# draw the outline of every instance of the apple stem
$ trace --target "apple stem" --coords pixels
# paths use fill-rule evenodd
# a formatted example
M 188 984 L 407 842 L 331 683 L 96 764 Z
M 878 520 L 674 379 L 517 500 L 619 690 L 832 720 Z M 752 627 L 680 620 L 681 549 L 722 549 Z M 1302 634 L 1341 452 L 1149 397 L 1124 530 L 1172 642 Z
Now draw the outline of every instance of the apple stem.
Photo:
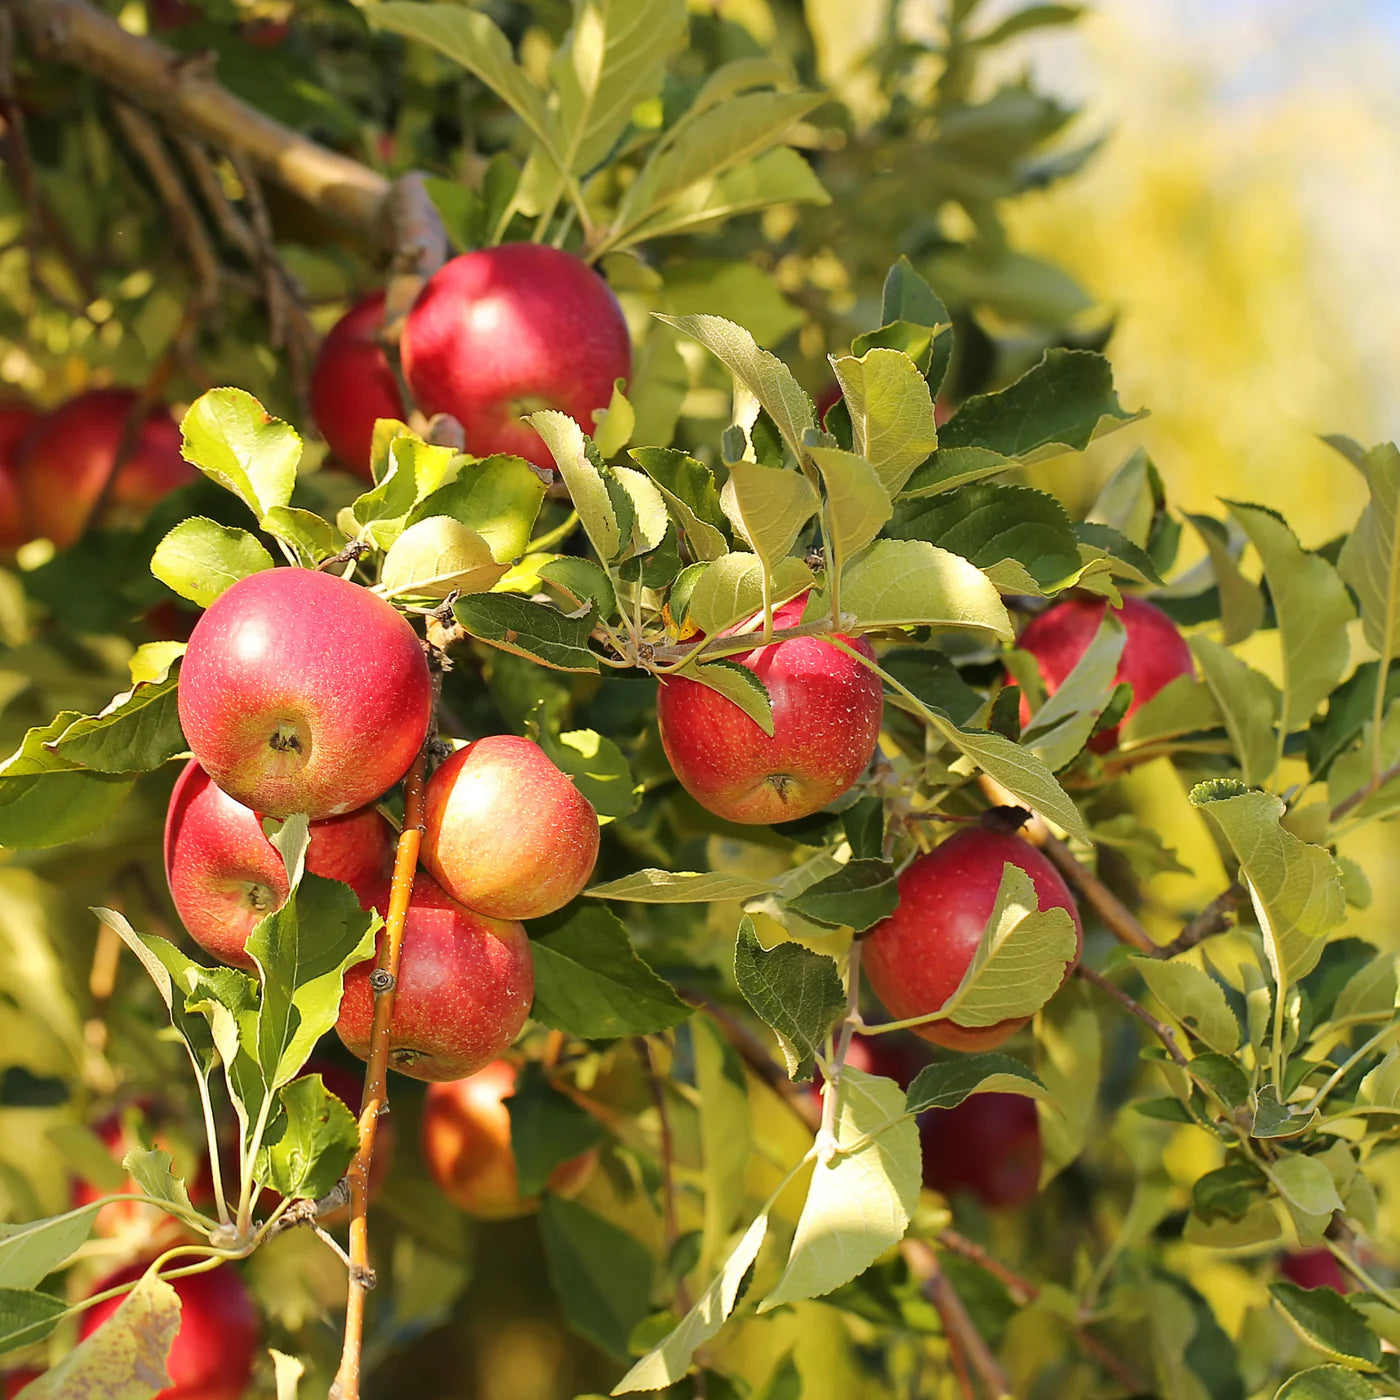
M 374 1279 L 369 1260 L 367 1216 L 368 1181 L 379 1117 L 388 1108 L 387 1077 L 391 1025 L 404 927 L 414 883 L 422 835 L 427 755 L 425 746 L 406 777 L 404 821 L 397 845 L 387 918 L 375 970 L 374 1006 L 369 1053 L 359 1124 L 359 1147 L 347 1175 L 350 1184 L 349 1279 L 342 1358 L 328 1400 L 359 1400 L 361 1355 L 366 1294 Z

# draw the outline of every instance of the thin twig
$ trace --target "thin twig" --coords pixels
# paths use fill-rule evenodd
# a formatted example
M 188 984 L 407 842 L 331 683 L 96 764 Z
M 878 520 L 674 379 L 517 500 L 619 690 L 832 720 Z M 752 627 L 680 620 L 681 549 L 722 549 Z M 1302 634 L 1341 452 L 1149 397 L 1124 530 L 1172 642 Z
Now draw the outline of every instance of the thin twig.
M 1339 822 L 1356 808 L 1390 782 L 1400 776 L 1400 760 L 1375 775 L 1370 782 L 1351 794 L 1330 811 L 1330 821 L 1334 824 Z
M 656 1067 L 651 1044 L 647 1036 L 637 1036 L 635 1043 L 646 1070 L 653 1101 L 658 1115 L 664 1232 L 668 1261 L 679 1237 L 674 1174 L 675 1158 L 673 1134 L 665 1096 L 665 1084 Z M 689 1311 L 691 1300 L 684 1276 L 677 1278 L 675 1293 L 676 1313 L 682 1316 Z
M 1172 1030 L 1164 1023 L 1152 1015 L 1139 1003 L 1128 994 L 1097 972 L 1081 963 L 1076 968 L 1076 974 L 1100 989 L 1117 1001 L 1129 1012 L 1149 1027 L 1162 1043 L 1176 1063 L 1183 1068 L 1188 1067 L 1189 1061 L 1182 1051 Z
M 938 1311 L 950 1343 L 958 1345 L 976 1374 L 995 1400 L 1012 1395 L 1008 1378 L 973 1322 L 956 1290 L 941 1269 L 934 1250 L 921 1240 L 906 1239 L 901 1248 L 911 1270 L 922 1282 L 923 1291 Z
M 1233 927 L 1233 914 L 1246 899 L 1246 891 L 1242 885 L 1234 883 L 1212 901 L 1204 910 L 1188 923 L 1174 940 L 1160 949 L 1161 957 L 1171 957 L 1190 949 L 1207 939 Z
M 371 984 L 375 992 L 369 1057 L 359 1123 L 359 1147 L 349 1171 L 351 1214 L 349 1237 L 351 1267 L 347 1300 L 345 1334 L 340 1366 L 330 1393 L 330 1400 L 359 1400 L 361 1355 L 366 1293 L 374 1278 L 369 1259 L 367 1218 L 369 1177 L 379 1116 L 388 1110 L 387 1075 L 392 1019 L 405 920 L 411 899 L 422 835 L 427 753 L 425 748 L 408 773 L 405 788 L 405 816 L 397 847 L 387 919 Z

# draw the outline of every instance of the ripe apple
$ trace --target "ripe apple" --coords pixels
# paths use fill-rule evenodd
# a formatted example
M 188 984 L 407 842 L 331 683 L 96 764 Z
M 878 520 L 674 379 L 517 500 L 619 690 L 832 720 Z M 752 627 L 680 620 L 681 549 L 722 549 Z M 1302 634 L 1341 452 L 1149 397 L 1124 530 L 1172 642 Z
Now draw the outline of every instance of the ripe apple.
M 175 785 L 168 810 L 164 838 L 165 867 L 174 905 L 192 938 L 222 962 L 251 971 L 254 965 L 243 949 L 256 923 L 287 899 L 288 884 L 282 859 L 263 832 L 258 816 L 217 787 L 195 760 L 189 761 Z M 312 873 L 349 884 L 363 900 L 375 894 L 389 874 L 395 846 L 392 828 L 373 807 L 311 823 L 306 868 Z
M 504 1101 L 513 1095 L 518 1073 L 515 1064 L 498 1058 L 467 1078 L 430 1085 L 426 1095 L 420 1129 L 423 1158 L 440 1189 L 463 1211 L 480 1219 L 499 1220 L 528 1214 L 539 1206 L 539 1197 L 520 1197 L 509 1110 Z M 590 1150 L 557 1166 L 546 1181 L 547 1191 L 571 1196 L 584 1186 L 596 1162 L 596 1151 Z
M 13 1400 L 33 1381 L 39 1378 L 42 1372 L 36 1368 L 28 1367 L 14 1370 L 6 1373 L 0 1379 L 0 1395 L 5 1400 Z
M 128 389 L 101 389 L 82 393 L 40 418 L 26 435 L 19 464 L 19 493 L 32 535 L 49 538 L 59 549 L 72 545 L 90 524 L 140 517 L 169 492 L 196 479 L 199 473 L 181 455 L 181 432 L 165 406 L 152 404 L 139 424 L 129 451 L 113 474 L 113 467 L 139 395 Z M 101 504 L 100 521 L 93 519 Z
M 930 1110 L 920 1118 L 924 1184 L 948 1196 L 963 1190 L 977 1197 L 988 1209 L 1009 1210 L 1021 1206 L 1037 1193 L 1042 1163 L 1042 1150 L 1036 1106 L 1030 1098 L 1015 1094 L 987 1093 L 972 1095 L 955 1108 Z
M 1126 631 L 1126 642 L 1113 680 L 1131 685 L 1133 694 L 1125 715 L 1130 716 L 1175 677 L 1193 673 L 1193 658 L 1184 638 L 1170 618 L 1158 608 L 1142 600 L 1125 595 L 1119 617 Z M 1022 633 L 1017 646 L 1034 656 L 1048 696 L 1054 693 L 1089 647 L 1102 622 L 1108 604 L 1106 599 L 1071 597 L 1055 604 L 1033 620 Z M 1117 727 L 1095 734 L 1088 747 L 1101 754 L 1117 745 Z M 1030 722 L 1030 709 L 1023 697 L 1021 715 L 1023 725 Z
M 0 550 L 14 550 L 27 541 L 30 536 L 21 507 L 18 483 L 18 464 L 24 439 L 39 415 L 24 404 L 0 404 Z
M 247 576 L 220 595 L 195 625 L 182 665 L 179 689 L 179 718 L 196 760 L 223 790 L 258 813 L 281 817 L 303 811 L 314 819 L 343 814 L 368 805 L 402 777 L 424 743 L 432 710 L 432 687 L 423 648 L 405 617 L 368 590 L 331 574 L 298 568 L 278 568 Z
M 1302 1288 L 1329 1288 L 1338 1293 L 1347 1293 L 1354 1290 L 1356 1285 L 1327 1248 L 1320 1247 L 1284 1255 L 1279 1261 L 1278 1268 L 1283 1278 Z
M 457 751 L 433 773 L 426 790 L 421 860 L 448 894 L 474 911 L 501 919 L 532 919 L 554 912 L 578 894 L 592 873 L 600 847 L 597 813 L 570 780 L 533 741 L 511 735 L 495 735 L 478 740 Z
M 732 822 L 765 825 L 794 820 L 816 812 L 851 787 L 871 760 L 878 739 L 883 705 L 880 680 L 854 659 L 817 637 L 783 639 L 725 659 L 750 669 L 767 687 L 775 729 L 771 738 L 737 704 L 704 685 L 678 675 L 663 679 L 658 693 L 658 721 L 663 748 L 680 783 L 707 810 Z M 798 625 L 807 599 L 805 594 L 774 610 L 774 630 Z M 869 658 L 874 654 L 867 641 L 841 638 Z
M 452 259 L 429 279 L 407 317 L 400 343 L 403 370 L 412 396 L 424 414 L 449 413 L 463 425 L 467 450 L 476 455 L 515 453 L 546 469 L 553 467 L 553 458 L 536 432 L 520 420 L 524 414 L 553 407 L 571 415 L 586 432 L 593 432 L 592 412 L 609 404 L 615 380 L 630 375 L 631 351 L 628 329 L 616 299 L 601 277 L 574 255 L 539 244 L 517 243 L 475 250 Z
M 227 1263 L 207 1272 L 169 1280 L 181 1302 L 180 1322 L 166 1366 L 173 1385 L 160 1391 L 154 1400 L 240 1400 L 249 1386 L 260 1339 L 260 1323 L 253 1303 L 237 1271 Z M 97 1304 L 80 1315 L 80 1340 L 94 1333 L 120 1306 L 124 1295 Z M 94 1294 L 138 1280 L 148 1267 L 145 1261 L 109 1275 L 94 1287 Z
M 385 293 L 379 292 L 360 300 L 333 326 L 321 343 L 310 379 L 310 407 L 317 426 L 337 460 L 349 471 L 371 481 L 370 459 L 374 425 L 378 418 L 404 419 L 405 411 L 399 384 L 378 336 L 384 320 Z
M 871 987 L 896 1021 L 932 1013 L 942 1006 L 958 987 L 974 955 L 984 927 L 993 910 L 1006 863 L 1017 865 L 1031 878 L 1040 909 L 1060 907 L 1071 913 L 1079 945 L 1065 975 L 1070 974 L 1082 948 L 1082 926 L 1071 894 L 1061 875 L 1044 855 L 1019 837 L 980 826 L 965 827 L 932 851 L 916 859 L 898 878 L 899 903 L 893 914 L 875 926 L 863 943 L 862 966 Z M 1009 1019 L 984 1027 L 966 1027 L 951 1021 L 932 1022 L 914 1029 L 914 1033 L 927 1041 L 955 1050 L 988 1050 L 1000 1044 L 1026 1023 L 1024 1019 Z
M 390 1067 L 412 1077 L 433 1082 L 457 1079 L 475 1072 L 511 1045 L 529 1013 L 535 983 L 528 937 L 520 923 L 492 919 L 468 909 L 449 897 L 428 874 L 418 873 L 405 926 L 390 1035 Z M 348 971 L 336 1030 L 345 1046 L 362 1059 L 368 1060 L 373 1011 L 370 977 L 375 964 L 371 958 Z M 373 901 L 382 914 L 388 906 L 387 889 Z

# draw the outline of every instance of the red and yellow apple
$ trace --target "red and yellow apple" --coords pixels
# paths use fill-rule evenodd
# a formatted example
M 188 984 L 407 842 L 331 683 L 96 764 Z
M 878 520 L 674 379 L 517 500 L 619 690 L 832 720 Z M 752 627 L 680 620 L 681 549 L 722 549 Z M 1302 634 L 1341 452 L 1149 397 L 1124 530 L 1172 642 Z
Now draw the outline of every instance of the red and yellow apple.
M 19 493 L 18 466 L 24 440 L 38 416 L 36 411 L 22 404 L 0 404 L 0 550 L 12 551 L 27 541 L 31 534 L 24 516 Z
M 522 456 L 543 468 L 551 468 L 554 460 L 538 434 L 520 419 L 536 409 L 558 409 L 573 417 L 586 432 L 593 432 L 592 412 L 608 405 L 616 380 L 631 374 L 630 336 L 620 306 L 601 276 L 572 254 L 538 244 L 516 243 L 474 250 L 450 260 L 428 280 L 407 318 L 399 344 L 404 374 L 417 407 L 426 415 L 450 414 L 463 425 L 467 450 L 479 456 L 505 452 Z
M 195 760 L 189 761 L 176 783 L 169 804 L 164 836 L 165 868 L 174 905 L 192 938 L 222 963 L 251 970 L 254 965 L 243 949 L 249 935 L 260 920 L 283 904 L 289 891 L 283 860 L 266 836 L 257 815 L 217 787 Z M 311 823 L 306 867 L 311 873 L 347 883 L 365 900 L 378 893 L 391 868 L 395 844 L 392 828 L 373 807 Z
M 875 926 L 862 945 L 862 967 L 870 986 L 896 1021 L 937 1012 L 959 986 L 979 944 L 981 934 L 993 910 L 1006 864 L 1016 865 L 1031 878 L 1039 909 L 1062 908 L 1071 914 L 1078 942 L 1075 958 L 1065 969 L 1068 977 L 1082 948 L 1082 927 L 1072 895 L 1060 874 L 1045 856 L 1021 838 L 980 826 L 966 827 L 908 866 L 898 879 L 899 903 L 893 914 Z M 953 1020 L 935 1021 L 913 1029 L 919 1037 L 950 1049 L 969 1051 L 993 1049 L 1025 1025 L 1025 1019 L 1011 1018 L 985 1027 L 962 1026 Z
M 429 874 L 418 873 L 405 925 L 390 1034 L 390 1067 L 427 1082 L 460 1079 L 475 1072 L 504 1051 L 518 1035 L 529 1012 L 535 983 L 529 941 L 521 924 L 480 915 L 448 897 Z M 348 971 L 336 1030 L 345 1046 L 362 1059 L 368 1059 L 374 996 L 370 981 L 375 962 L 369 959 Z M 382 914 L 388 909 L 388 889 L 372 902 Z
M 1035 1101 L 1017 1094 L 988 1093 L 972 1095 L 954 1108 L 930 1110 L 920 1117 L 924 1184 L 948 1196 L 961 1191 L 974 1195 L 990 1210 L 1012 1210 L 1026 1203 L 1038 1190 L 1042 1161 L 1042 1148 Z
M 1278 1263 L 1279 1274 L 1286 1280 L 1306 1289 L 1328 1288 L 1338 1293 L 1349 1293 L 1357 1286 L 1326 1247 L 1294 1252 L 1283 1256 Z
M 539 1197 L 520 1197 L 516 1159 L 512 1144 L 510 1114 L 505 1100 L 513 1095 L 518 1074 L 515 1064 L 498 1058 L 471 1076 L 456 1081 L 432 1084 L 426 1093 L 421 1124 L 421 1141 L 424 1160 L 437 1185 L 460 1209 L 477 1218 L 495 1220 L 527 1214 L 538 1207 Z M 596 1153 L 591 1150 L 558 1165 L 547 1179 L 546 1190 L 567 1196 L 582 1188 L 596 1163 Z
M 596 811 L 538 744 L 516 735 L 495 735 L 478 740 L 457 751 L 433 773 L 425 793 L 422 862 L 449 895 L 474 911 L 501 919 L 533 919 L 555 911 L 577 895 L 592 873 L 600 849 Z
M 380 291 L 359 301 L 331 328 L 320 345 L 310 380 L 310 408 L 317 426 L 335 457 L 348 471 L 371 481 L 370 457 L 375 421 L 381 418 L 404 419 L 405 410 L 399 384 L 379 336 L 384 320 L 385 295 Z
M 245 577 L 220 595 L 196 624 L 181 666 L 178 704 L 181 724 L 196 760 L 222 790 L 260 814 L 282 817 L 301 811 L 316 819 L 344 814 L 368 805 L 402 778 L 424 743 L 432 710 L 432 686 L 422 645 L 404 616 L 367 589 L 328 573 L 279 567 Z
M 657 718 L 664 750 L 680 783 L 705 809 L 729 821 L 752 824 L 789 822 L 817 811 L 853 786 L 872 758 L 879 735 L 883 701 L 880 680 L 855 659 L 815 636 L 780 640 L 725 658 L 753 672 L 768 689 L 775 732 L 770 736 L 735 703 L 704 684 L 674 675 L 660 682 Z M 774 610 L 774 631 L 798 625 L 806 602 L 805 594 Z M 870 658 L 874 653 L 867 642 L 841 638 Z

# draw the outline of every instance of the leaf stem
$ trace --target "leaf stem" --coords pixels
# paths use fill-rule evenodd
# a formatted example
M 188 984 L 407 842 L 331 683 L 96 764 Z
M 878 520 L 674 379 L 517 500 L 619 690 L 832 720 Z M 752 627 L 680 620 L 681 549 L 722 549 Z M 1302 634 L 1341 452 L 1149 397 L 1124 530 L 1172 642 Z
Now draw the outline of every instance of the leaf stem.
M 525 555 L 536 553 L 546 552 L 565 539 L 577 528 L 579 521 L 578 511 L 573 510 L 560 524 L 544 534 L 529 541 L 524 550 Z
M 206 1077 L 191 1047 L 187 1045 L 187 1050 L 195 1070 L 209 1154 L 209 1161 L 216 1206 L 220 1224 L 226 1226 L 232 1224 L 225 1196 L 217 1137 L 217 1129 Z
M 404 821 L 398 842 L 387 918 L 374 975 L 374 1005 L 369 1057 L 359 1122 L 359 1146 L 349 1171 L 351 1215 L 349 1235 L 350 1272 L 348 1286 L 344 1342 L 340 1365 L 328 1400 L 359 1400 L 365 1305 L 365 1296 L 374 1279 L 369 1260 L 367 1216 L 369 1175 L 379 1116 L 387 1109 L 387 1074 L 393 1009 L 405 921 L 411 899 L 422 835 L 427 752 L 425 747 L 406 776 Z
M 1350 1254 L 1335 1241 L 1326 1237 L 1323 1242 L 1338 1262 L 1360 1282 L 1366 1289 L 1384 1302 L 1392 1311 L 1400 1312 L 1400 1302 L 1392 1292 L 1383 1286 Z
M 1315 1093 L 1303 1111 L 1305 1115 L 1318 1109 L 1322 1102 L 1350 1071 L 1358 1063 L 1367 1055 L 1379 1047 L 1389 1038 L 1400 1035 L 1400 1021 L 1386 1026 L 1372 1036 L 1358 1049 L 1345 1060 L 1338 1067 Z
M 252 1134 L 242 1155 L 242 1167 L 240 1177 L 240 1191 L 237 1218 L 237 1231 L 240 1239 L 247 1235 L 250 1227 L 253 1198 L 252 1192 L 255 1160 L 265 1134 L 273 1100 L 273 1092 L 269 1087 L 264 1093 Z

